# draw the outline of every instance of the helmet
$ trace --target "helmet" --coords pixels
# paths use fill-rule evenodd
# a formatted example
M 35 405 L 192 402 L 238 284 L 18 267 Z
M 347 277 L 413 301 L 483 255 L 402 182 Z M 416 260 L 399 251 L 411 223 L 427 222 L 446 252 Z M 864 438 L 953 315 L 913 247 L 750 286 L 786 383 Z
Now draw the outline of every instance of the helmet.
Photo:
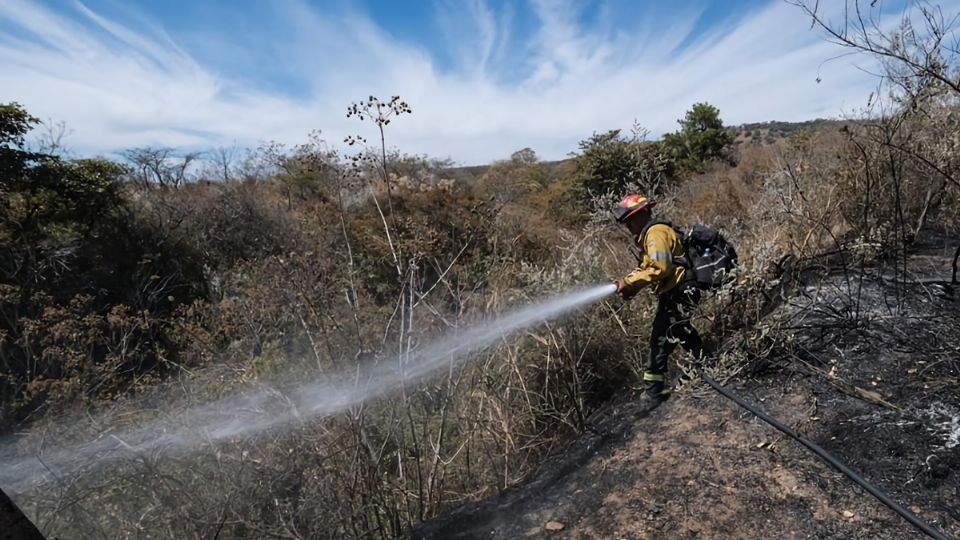
M 658 204 L 642 195 L 636 194 L 628 194 L 619 203 L 614 212 L 617 222 L 624 223 L 630 217 L 638 212 L 649 209 Z

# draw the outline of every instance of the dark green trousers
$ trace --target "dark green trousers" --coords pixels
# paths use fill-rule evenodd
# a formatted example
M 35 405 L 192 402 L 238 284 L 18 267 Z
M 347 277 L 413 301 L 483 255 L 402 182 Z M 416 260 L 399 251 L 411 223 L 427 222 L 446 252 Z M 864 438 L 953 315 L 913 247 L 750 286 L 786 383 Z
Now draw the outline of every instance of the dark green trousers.
M 659 296 L 657 309 L 651 330 L 649 363 L 644 376 L 646 383 L 646 391 L 659 393 L 663 391 L 668 358 L 678 343 L 698 361 L 702 360 L 702 341 L 698 332 L 692 325 L 690 320 L 701 297 L 701 290 L 692 283 L 681 284 Z

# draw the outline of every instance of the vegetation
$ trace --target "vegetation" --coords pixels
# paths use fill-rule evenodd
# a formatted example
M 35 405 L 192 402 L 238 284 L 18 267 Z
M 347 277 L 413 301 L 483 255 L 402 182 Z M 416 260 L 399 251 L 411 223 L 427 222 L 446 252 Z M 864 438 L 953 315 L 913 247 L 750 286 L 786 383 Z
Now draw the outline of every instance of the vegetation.
M 342 157 L 315 134 L 293 149 L 271 142 L 245 155 L 221 149 L 204 168 L 190 167 L 199 157 L 156 148 L 131 150 L 122 164 L 101 159 L 69 160 L 27 148 L 26 135 L 38 122 L 17 104 L 0 105 L 0 424 L 8 431 L 39 422 L 68 442 L 103 428 L 57 424 L 59 416 L 109 408 L 117 397 L 147 399 L 164 387 L 164 406 L 175 411 L 248 384 L 361 372 L 368 366 L 404 362 L 430 339 L 529 300 L 620 275 L 632 265 L 624 235 L 600 215 L 614 197 L 630 189 L 658 195 L 663 211 L 678 224 L 705 222 L 719 227 L 737 243 L 744 268 L 735 285 L 707 299 L 698 326 L 719 351 L 714 368 L 721 378 L 765 367 L 775 350 L 790 347 L 788 332 L 763 319 L 774 302 L 769 289 L 787 268 L 777 261 L 811 262 L 839 253 L 845 272 L 886 272 L 902 283 L 908 279 L 903 263 L 914 242 L 930 229 L 956 231 L 960 220 L 960 153 L 956 147 L 960 95 L 948 76 L 957 66 L 923 63 L 894 48 L 889 69 L 901 70 L 893 105 L 848 123 L 818 125 L 763 144 L 735 146 L 715 107 L 697 103 L 662 141 L 649 141 L 639 127 L 628 138 L 613 130 L 589 136 L 569 162 L 547 164 L 528 148 L 488 167 L 455 171 L 448 164 L 389 150 L 389 125 L 412 111 L 399 97 L 355 103 L 348 111 L 376 134 L 372 146 L 361 135 L 347 139 L 358 152 Z M 160 454 L 126 463 L 101 484 L 83 476 L 31 498 L 31 509 L 51 535 L 104 530 L 128 538 L 147 528 L 174 537 L 312 537 L 391 538 L 463 501 L 505 489 L 525 478 L 563 439 L 584 429 L 588 415 L 615 391 L 640 382 L 652 299 L 638 309 L 620 310 L 607 301 L 585 309 L 573 320 L 536 328 L 479 355 L 476 362 L 330 417 L 307 421 L 258 441 L 211 442 L 189 460 Z M 128 422 L 123 415 L 103 411 L 98 422 Z M 144 406 L 135 420 L 148 425 L 156 414 Z M 856 48 L 879 44 L 840 33 Z M 861 313 L 842 313 L 846 325 L 862 323 Z M 39 449 L 45 441 L 25 436 L 22 447 Z
M 664 147 L 667 153 L 680 169 L 691 171 L 700 171 L 709 162 L 715 160 L 727 161 L 730 157 L 728 153 L 734 138 L 725 130 L 717 108 L 707 103 L 697 103 L 679 122 L 681 130 L 675 133 L 669 133 L 664 136 Z
M 631 138 L 624 138 L 617 129 L 594 135 L 580 143 L 580 153 L 575 158 L 577 181 L 582 191 L 583 198 L 587 199 L 609 193 L 622 193 L 626 191 L 641 191 L 649 193 L 660 193 L 662 185 L 672 179 L 676 170 L 675 162 L 667 156 L 662 144 L 658 142 L 647 142 L 635 132 Z
M 750 143 L 759 144 L 771 144 L 780 139 L 788 138 L 801 132 L 811 133 L 840 127 L 845 123 L 851 123 L 851 120 L 816 119 L 807 121 L 795 122 L 771 121 L 745 124 L 725 128 L 727 132 L 734 137 L 734 144 Z
M 0 108 L 2 174 L 0 181 L 0 263 L 2 270 L 0 285 L 0 362 L 0 394 L 5 425 L 35 414 L 38 409 L 114 394 L 133 381 L 161 372 L 176 357 L 176 346 L 168 331 L 177 307 L 204 296 L 207 287 L 200 260 L 149 215 L 135 212 L 134 204 L 123 195 L 122 166 L 100 159 L 64 161 L 56 156 L 25 150 L 24 136 L 37 121 L 15 103 Z

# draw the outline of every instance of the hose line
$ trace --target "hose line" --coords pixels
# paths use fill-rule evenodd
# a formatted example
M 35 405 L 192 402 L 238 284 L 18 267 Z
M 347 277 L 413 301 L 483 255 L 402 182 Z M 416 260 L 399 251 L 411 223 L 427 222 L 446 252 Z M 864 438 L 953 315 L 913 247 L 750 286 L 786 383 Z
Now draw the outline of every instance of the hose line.
M 821 447 L 808 438 L 800 434 L 759 410 L 706 375 L 701 375 L 704 381 L 717 391 L 768 424 L 802 444 L 837 470 L 858 484 L 884 504 L 898 513 L 918 529 L 930 537 L 939 540 L 952 540 L 936 528 L 896 502 L 879 489 L 868 482 Z

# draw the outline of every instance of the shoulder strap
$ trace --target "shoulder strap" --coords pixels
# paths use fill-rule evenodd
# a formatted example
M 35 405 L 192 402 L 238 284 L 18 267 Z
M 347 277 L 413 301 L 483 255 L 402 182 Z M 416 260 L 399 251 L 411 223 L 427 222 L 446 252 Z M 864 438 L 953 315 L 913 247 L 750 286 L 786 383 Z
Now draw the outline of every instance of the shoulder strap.
M 677 236 L 679 241 L 683 247 L 684 252 L 684 256 L 679 258 L 674 259 L 674 264 L 688 269 L 689 264 L 686 252 L 687 252 L 687 246 L 686 242 L 687 238 L 685 231 L 675 226 L 669 220 L 654 220 L 646 225 L 641 231 L 640 238 L 641 249 L 645 249 L 645 237 L 649 229 L 656 225 L 666 225 L 673 229 Z
M 641 231 L 640 235 L 640 239 L 643 240 L 647 233 L 650 228 L 656 225 L 666 225 L 672 228 L 681 238 L 683 237 L 682 232 L 673 225 L 671 221 L 665 220 L 654 220 L 647 224 Z

